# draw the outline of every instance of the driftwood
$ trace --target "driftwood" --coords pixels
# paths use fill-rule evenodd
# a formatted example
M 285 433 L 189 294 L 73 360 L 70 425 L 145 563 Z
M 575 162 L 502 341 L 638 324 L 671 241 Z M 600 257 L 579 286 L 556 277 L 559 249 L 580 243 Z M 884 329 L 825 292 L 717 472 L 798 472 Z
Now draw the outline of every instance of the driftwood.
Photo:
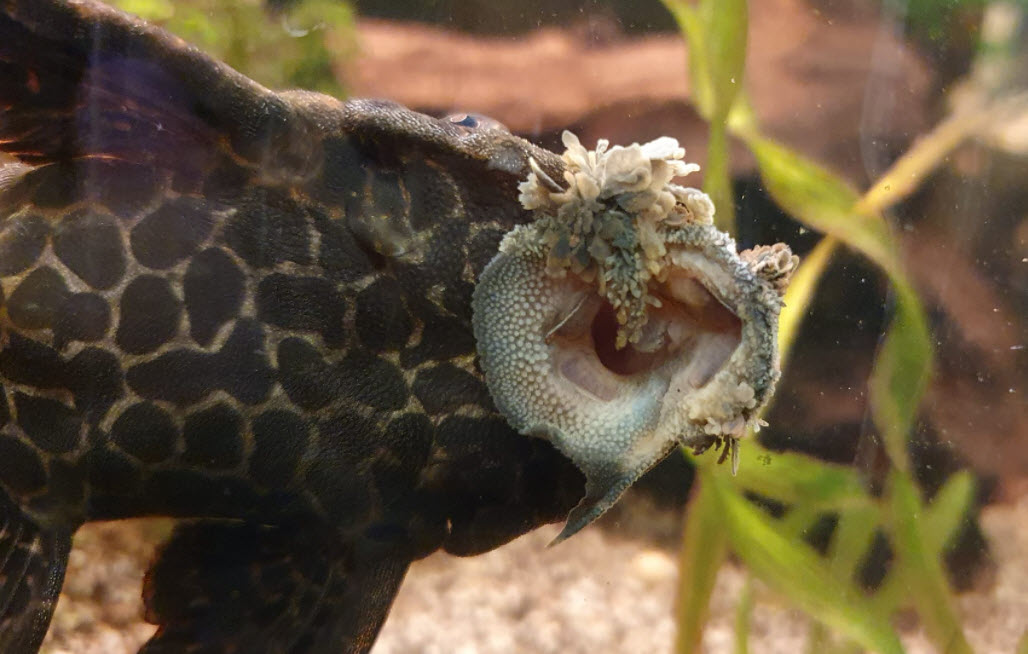
M 359 54 L 345 75 L 354 95 L 389 98 L 430 113 L 471 111 L 489 115 L 519 134 L 540 137 L 573 125 L 585 142 L 603 135 L 615 142 L 645 140 L 663 134 L 675 135 L 702 164 L 706 129 L 691 107 L 686 44 L 676 33 L 621 38 L 608 29 L 601 40 L 595 30 L 545 28 L 519 37 L 469 36 L 427 26 L 366 19 L 359 22 Z M 769 134 L 830 165 L 856 182 L 878 175 L 891 157 L 930 124 L 928 106 L 932 84 L 931 70 L 908 45 L 890 32 L 890 23 L 874 11 L 820 13 L 801 0 L 764 0 L 751 4 L 746 86 L 763 127 Z M 753 164 L 746 156 L 736 157 L 737 170 L 745 171 Z

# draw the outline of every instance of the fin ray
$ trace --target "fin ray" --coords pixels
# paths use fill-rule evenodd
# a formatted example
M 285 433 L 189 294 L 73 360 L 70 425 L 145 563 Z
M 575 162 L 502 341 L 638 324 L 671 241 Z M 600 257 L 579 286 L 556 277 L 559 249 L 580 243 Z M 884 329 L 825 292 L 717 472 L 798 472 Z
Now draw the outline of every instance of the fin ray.
M 46 633 L 61 589 L 71 546 L 71 531 L 57 532 L 43 530 L 31 521 L 6 497 L 0 498 L 0 512 L 4 517 L 3 526 L 0 530 L 0 642 L 0 650 L 6 654 L 28 654 L 36 652 Z

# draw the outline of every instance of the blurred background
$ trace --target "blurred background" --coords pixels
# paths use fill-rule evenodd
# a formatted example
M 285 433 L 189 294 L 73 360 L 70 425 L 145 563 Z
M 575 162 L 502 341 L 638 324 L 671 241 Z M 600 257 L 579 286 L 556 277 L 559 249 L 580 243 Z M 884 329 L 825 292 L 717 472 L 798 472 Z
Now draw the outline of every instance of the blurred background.
M 970 0 L 752 0 L 742 26 L 745 57 L 731 83 L 745 90 L 749 124 L 859 194 L 890 174 L 904 153 L 931 151 L 932 162 L 885 208 L 897 257 L 923 306 L 935 366 L 905 442 L 910 474 L 926 508 L 939 493 L 962 496 L 936 549 L 953 598 L 944 597 L 964 627 L 960 640 L 977 652 L 1028 652 L 1028 403 L 1026 397 L 1028 322 L 1028 2 Z M 587 145 L 602 137 L 621 144 L 674 135 L 707 171 L 711 117 L 698 93 L 696 41 L 682 38 L 682 15 L 717 21 L 700 5 L 652 0 L 352 0 L 116 0 L 113 4 L 163 26 L 271 88 L 311 88 L 341 97 L 383 97 L 434 115 L 467 112 L 485 114 L 534 142 L 560 152 L 560 132 L 571 128 Z M 833 622 L 752 564 L 746 544 L 734 536 L 702 607 L 699 640 L 682 639 L 691 597 L 688 563 L 703 539 L 688 516 L 697 474 L 693 461 L 677 453 L 651 473 L 599 524 L 557 548 L 544 549 L 554 531 L 542 530 L 488 555 L 465 561 L 436 555 L 413 566 L 374 652 L 594 652 L 749 651 L 859 651 L 861 640 L 843 628 L 839 638 L 820 632 Z M 872 506 L 887 500 L 894 461 L 872 415 L 869 384 L 896 301 L 888 276 L 858 252 L 841 246 L 820 267 L 765 428 L 758 437 L 765 453 L 802 453 L 855 475 Z M 140 619 L 139 583 L 153 547 L 170 528 L 163 520 L 88 526 L 77 538 L 66 585 L 44 652 L 132 652 L 153 630 Z M 746 138 L 729 136 L 716 155 L 726 170 L 739 246 L 785 241 L 803 257 L 822 240 L 817 221 L 802 220 L 769 189 L 767 166 Z M 829 559 L 838 551 L 845 510 L 821 504 L 797 517 L 802 504 L 759 489 L 744 493 L 779 532 Z M 905 564 L 884 517 L 867 528 L 867 547 L 857 547 L 850 579 L 872 603 L 888 591 L 891 571 Z M 925 605 L 893 598 L 882 616 L 910 653 L 942 650 Z M 707 183 L 702 172 L 685 180 L 692 187 Z M 903 582 L 893 582 L 893 595 L 904 595 Z

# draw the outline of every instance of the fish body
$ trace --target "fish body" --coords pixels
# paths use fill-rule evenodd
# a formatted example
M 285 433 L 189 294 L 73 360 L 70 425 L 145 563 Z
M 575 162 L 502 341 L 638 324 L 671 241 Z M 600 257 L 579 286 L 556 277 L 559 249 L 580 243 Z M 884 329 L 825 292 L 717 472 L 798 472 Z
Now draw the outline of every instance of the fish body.
M 519 199 L 518 187 L 533 171 L 562 180 L 567 163 L 489 121 L 435 119 L 383 101 L 339 101 L 313 92 L 271 92 L 166 33 L 91 0 L 0 0 L 0 150 L 12 157 L 0 170 L 0 652 L 34 653 L 43 638 L 63 580 L 72 535 L 85 521 L 168 515 L 182 520 L 146 575 L 146 617 L 159 626 L 144 652 L 368 652 L 410 562 L 437 550 L 468 556 L 492 549 L 542 524 L 563 520 L 587 494 L 587 477 L 565 446 L 513 423 L 499 410 L 481 366 L 473 321 L 475 286 L 510 231 L 537 218 Z

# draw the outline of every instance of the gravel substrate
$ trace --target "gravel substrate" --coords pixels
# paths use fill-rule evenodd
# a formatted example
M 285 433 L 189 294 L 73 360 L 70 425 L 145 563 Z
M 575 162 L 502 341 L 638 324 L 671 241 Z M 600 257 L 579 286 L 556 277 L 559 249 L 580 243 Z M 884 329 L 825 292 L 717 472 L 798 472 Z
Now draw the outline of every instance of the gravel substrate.
M 594 527 L 555 548 L 545 547 L 558 528 L 541 529 L 487 555 L 463 559 L 437 554 L 413 565 L 373 654 L 513 654 L 522 653 L 605 654 L 671 651 L 674 635 L 673 610 L 677 568 L 673 553 L 636 540 L 628 540 Z M 47 654 L 120 654 L 133 652 L 154 630 L 142 621 L 139 597 L 143 569 L 153 545 L 167 529 L 167 523 L 139 522 L 87 526 L 78 535 L 70 566 L 68 580 L 43 650 Z M 1016 503 L 989 507 L 982 518 L 998 566 L 989 587 L 959 598 L 968 636 L 977 653 L 1011 653 L 1028 627 L 1028 510 L 1028 496 Z M 751 630 L 750 652 L 773 653 L 803 652 L 809 624 L 803 615 L 787 608 L 759 586 Z M 730 652 L 736 599 L 746 579 L 741 569 L 729 565 L 719 574 L 704 643 L 706 652 Z M 918 629 L 909 627 L 902 636 L 910 654 L 927 654 L 936 650 Z

